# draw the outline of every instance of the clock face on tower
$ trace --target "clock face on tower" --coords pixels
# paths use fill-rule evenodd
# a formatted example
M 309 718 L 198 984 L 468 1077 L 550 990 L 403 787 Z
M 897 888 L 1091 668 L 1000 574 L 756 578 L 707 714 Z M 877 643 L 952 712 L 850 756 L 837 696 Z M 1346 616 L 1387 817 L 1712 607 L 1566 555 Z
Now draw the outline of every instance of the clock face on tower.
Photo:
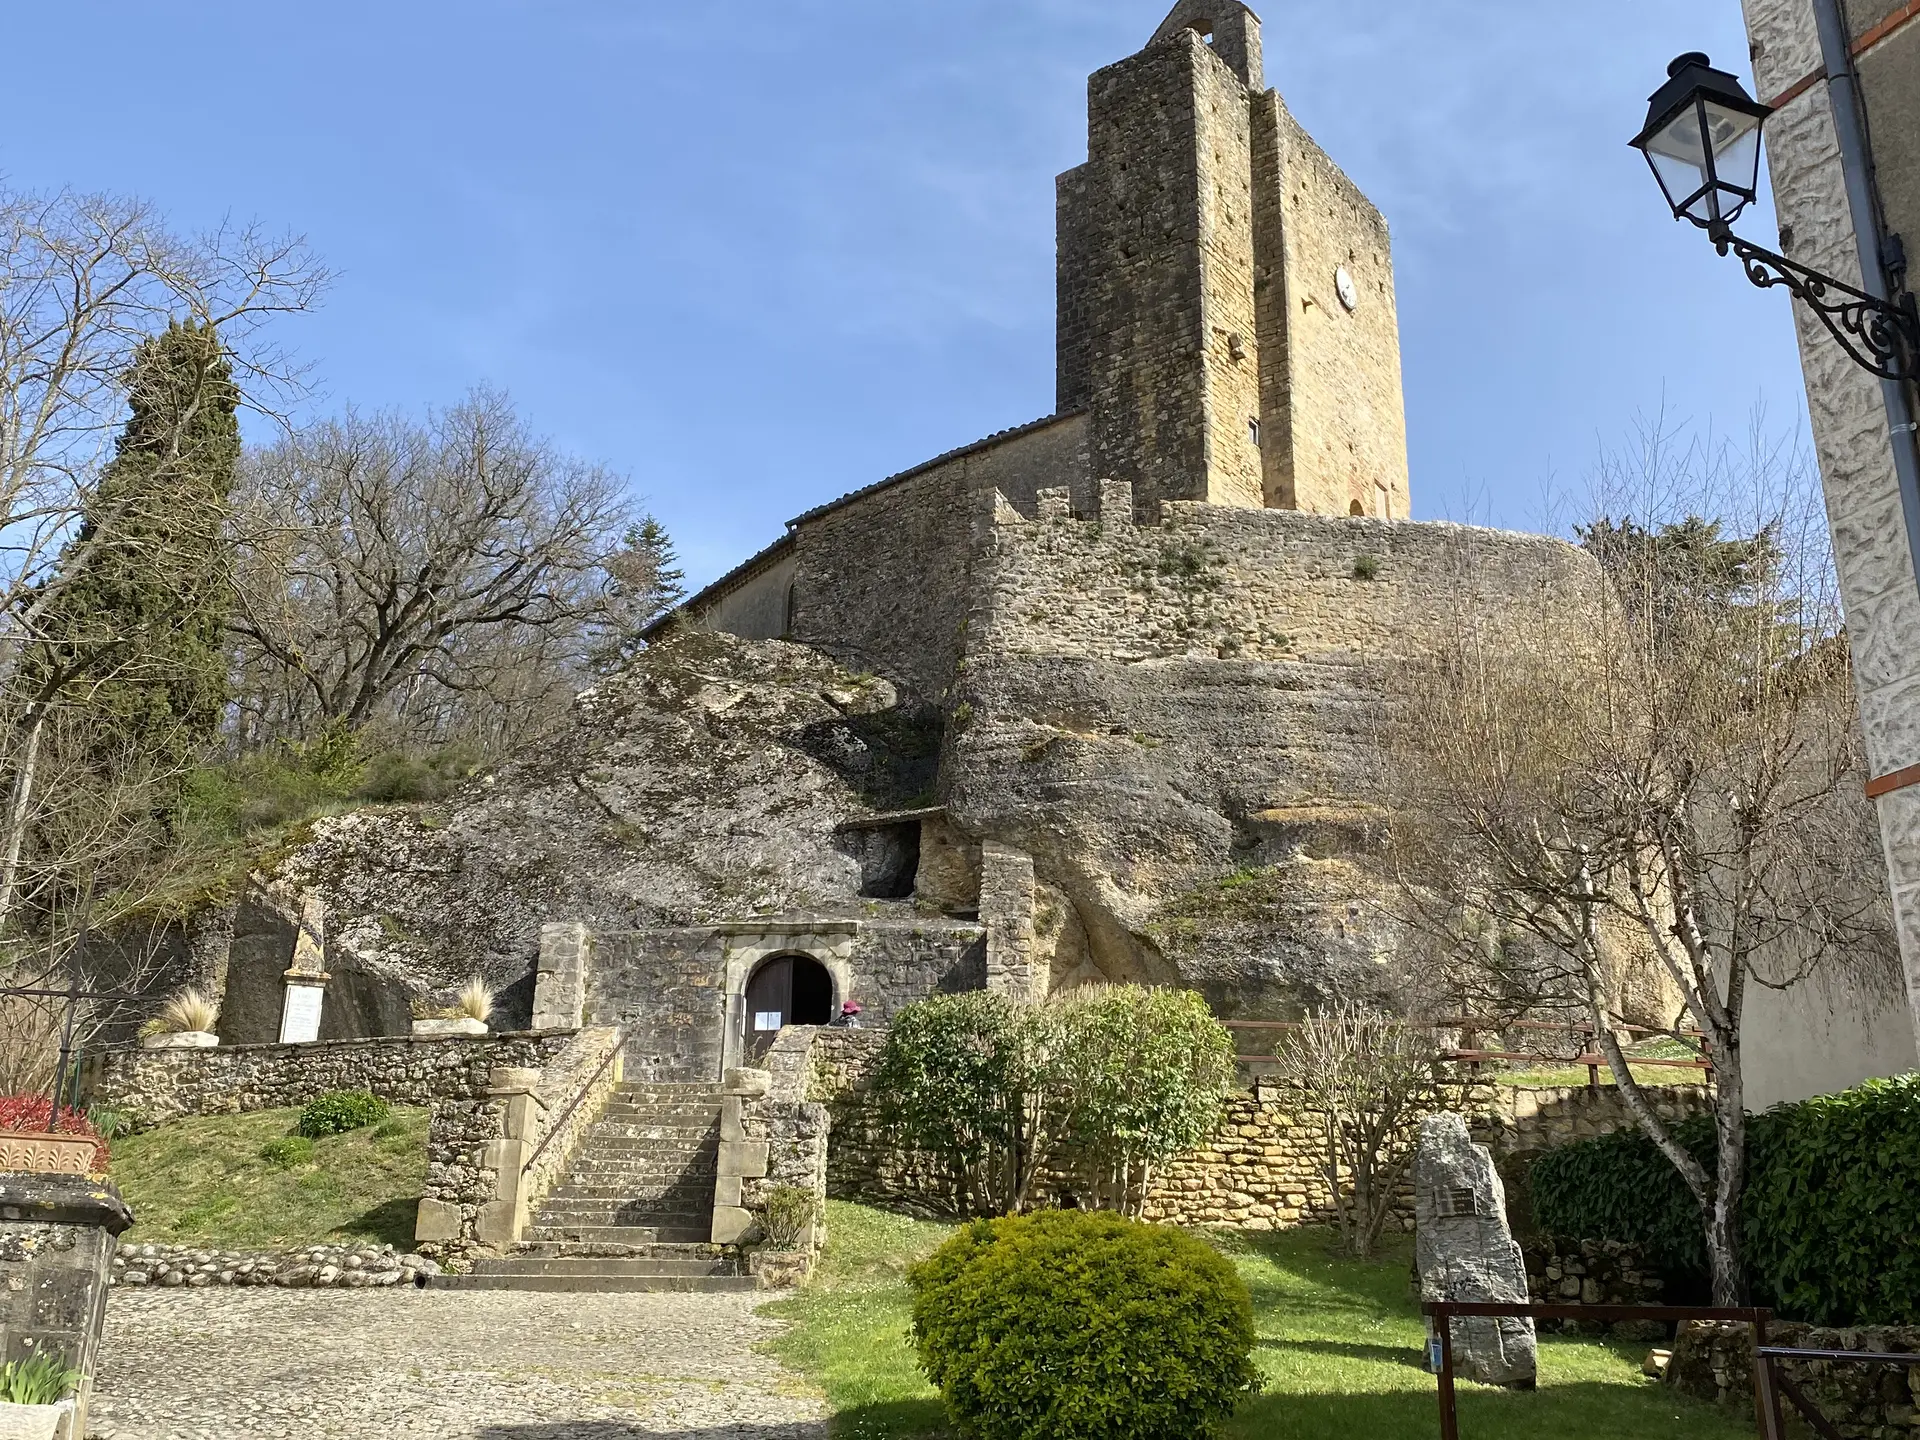
M 1342 267 L 1336 270 L 1335 279 L 1336 293 L 1341 303 L 1348 312 L 1354 312 L 1357 308 L 1359 296 L 1354 280 L 1346 268 Z

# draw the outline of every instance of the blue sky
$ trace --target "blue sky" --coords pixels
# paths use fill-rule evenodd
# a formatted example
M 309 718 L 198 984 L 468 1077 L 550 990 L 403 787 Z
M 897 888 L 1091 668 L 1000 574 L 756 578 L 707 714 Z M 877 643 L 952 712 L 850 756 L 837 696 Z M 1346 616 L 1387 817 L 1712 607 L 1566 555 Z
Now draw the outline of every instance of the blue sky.
M 670 527 L 696 583 L 720 573 L 810 506 L 1053 407 L 1053 175 L 1085 158 L 1085 75 L 1141 47 L 1172 0 L 678 0 L 331 0 L 325 5 L 64 0 L 9 15 L 14 64 L 0 171 L 12 185 L 137 192 L 192 229 L 234 216 L 305 234 L 338 276 L 321 312 L 288 322 L 283 338 L 315 366 L 316 408 L 444 405 L 481 381 L 505 387 L 542 433 L 621 472 Z M 1294 112 L 1386 213 L 1395 235 L 1416 515 L 1541 528 L 1547 486 L 1577 493 L 1598 452 L 1654 410 L 1737 433 L 1762 400 L 1776 429 L 1797 426 L 1803 402 L 1786 300 L 1755 291 L 1698 236 L 1667 217 L 1641 159 L 1625 146 L 1669 57 L 1695 47 L 1747 73 L 1737 0 L 1611 0 L 1603 8 L 1528 0 L 1376 0 L 1370 5 L 1268 1 L 1267 74 Z M 1746 233 L 1771 243 L 1771 216 L 1758 214 Z

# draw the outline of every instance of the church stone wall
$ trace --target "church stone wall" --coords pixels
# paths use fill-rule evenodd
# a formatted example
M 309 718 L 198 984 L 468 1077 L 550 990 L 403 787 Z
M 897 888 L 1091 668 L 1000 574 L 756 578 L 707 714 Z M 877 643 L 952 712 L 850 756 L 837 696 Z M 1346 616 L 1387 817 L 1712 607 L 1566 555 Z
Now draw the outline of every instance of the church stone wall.
M 983 494 L 997 489 L 1025 513 L 1036 514 L 1038 490 L 1064 487 L 1091 503 L 1087 481 L 1086 422 L 1083 416 L 1067 416 L 975 447 L 800 521 L 798 527 L 791 638 L 818 648 L 851 665 L 881 673 L 932 699 L 943 695 L 952 682 L 962 649 L 975 508 Z
M 759 566 L 733 586 L 712 599 L 701 613 L 701 624 L 748 640 L 772 640 L 786 638 L 790 622 L 790 609 L 796 574 L 796 560 L 791 542 L 784 541 L 761 559 Z

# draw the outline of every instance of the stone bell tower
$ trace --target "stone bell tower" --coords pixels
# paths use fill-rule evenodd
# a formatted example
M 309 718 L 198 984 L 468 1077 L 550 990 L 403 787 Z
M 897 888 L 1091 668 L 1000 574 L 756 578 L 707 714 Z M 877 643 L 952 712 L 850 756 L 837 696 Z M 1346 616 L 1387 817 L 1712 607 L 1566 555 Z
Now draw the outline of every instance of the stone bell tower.
M 1095 74 L 1089 82 L 1089 160 L 1060 177 L 1058 188 L 1058 409 L 1088 411 L 1091 473 L 1132 482 L 1143 519 L 1168 499 L 1397 519 L 1410 515 L 1396 304 L 1389 237 L 1384 218 L 1301 128 L 1263 79 L 1260 20 L 1239 0 L 1181 0 L 1143 51 Z

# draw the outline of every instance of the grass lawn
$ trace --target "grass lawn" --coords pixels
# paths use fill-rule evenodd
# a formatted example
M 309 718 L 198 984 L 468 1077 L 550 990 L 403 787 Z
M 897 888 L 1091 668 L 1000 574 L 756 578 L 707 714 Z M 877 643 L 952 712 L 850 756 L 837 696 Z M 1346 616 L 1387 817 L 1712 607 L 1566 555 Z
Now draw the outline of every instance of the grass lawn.
M 424 1184 L 427 1110 L 397 1107 L 385 1124 L 314 1141 L 310 1162 L 280 1169 L 261 1158 L 262 1146 L 291 1135 L 300 1111 L 292 1109 L 186 1119 L 112 1142 L 110 1174 L 134 1212 L 136 1225 L 122 1239 L 131 1242 L 167 1242 L 250 1249 L 278 1249 L 313 1243 L 384 1242 L 411 1249 L 417 1204 Z
M 1225 1241 L 1253 1295 L 1266 1393 L 1243 1408 L 1228 1431 L 1233 1440 L 1415 1440 L 1439 1433 L 1434 1380 L 1423 1368 L 1424 1328 L 1409 1292 L 1406 1244 L 1374 1263 L 1332 1257 L 1324 1231 L 1302 1230 Z M 794 1327 L 773 1345 L 782 1359 L 822 1387 L 836 1415 L 834 1435 L 862 1440 L 902 1440 L 946 1434 L 938 1398 L 919 1373 L 911 1348 L 904 1271 L 943 1239 L 947 1227 L 835 1202 L 829 1205 L 829 1246 L 812 1285 L 767 1309 Z M 1638 1374 L 1645 1348 L 1554 1335 L 1541 1340 L 1541 1387 L 1530 1395 L 1462 1384 L 1460 1398 L 1461 1440 L 1533 1440 L 1554 1435 L 1590 1440 L 1750 1440 L 1752 1429 L 1741 1418 L 1677 1395 Z

